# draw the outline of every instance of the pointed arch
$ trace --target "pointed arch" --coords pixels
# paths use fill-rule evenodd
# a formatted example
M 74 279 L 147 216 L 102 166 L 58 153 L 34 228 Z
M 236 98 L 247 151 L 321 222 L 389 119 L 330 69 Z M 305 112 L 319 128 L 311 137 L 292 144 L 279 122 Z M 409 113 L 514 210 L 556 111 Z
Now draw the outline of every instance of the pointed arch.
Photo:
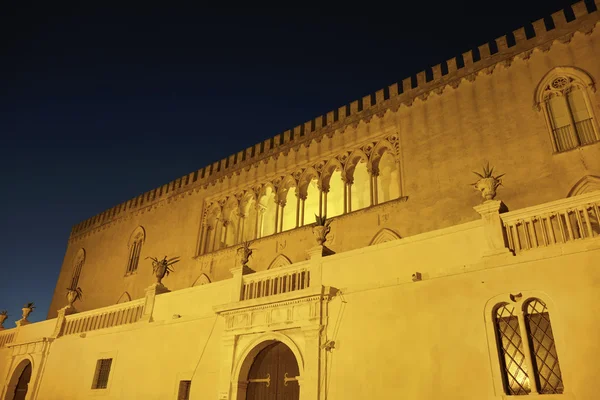
M 319 180 L 319 175 L 315 168 L 311 167 L 305 169 L 298 181 L 298 193 L 302 196 L 306 196 L 307 192 L 308 186 L 313 179 L 317 179 L 317 183 Z
M 361 150 L 357 149 L 349 156 L 346 162 L 345 169 L 344 168 L 346 179 L 352 180 L 354 177 L 354 171 L 356 167 L 360 162 L 365 162 L 368 166 L 369 159 L 367 155 Z
M 292 264 L 291 260 L 283 254 L 278 254 L 273 260 L 270 264 L 267 269 L 269 270 L 275 268 L 283 267 Z
M 145 229 L 141 226 L 134 229 L 130 236 L 129 240 L 127 244 L 129 250 L 129 254 L 126 267 L 126 271 L 125 275 L 131 274 L 137 271 L 138 266 L 141 253 L 142 247 L 145 241 L 146 235 Z
M 371 170 L 378 171 L 380 161 L 382 156 L 388 151 L 393 157 L 396 161 L 396 153 L 394 148 L 391 143 L 387 140 L 380 140 L 376 145 L 374 149 L 372 150 L 370 159 L 368 165 Z
M 290 175 L 288 175 L 283 178 L 277 190 L 277 199 L 280 201 L 285 201 L 289 189 L 293 187 L 297 187 L 297 183 L 295 179 Z
M 392 230 L 387 228 L 383 228 L 373 237 L 369 245 L 375 245 L 387 242 L 394 240 L 401 239 L 401 238 L 402 237 Z
M 333 174 L 336 170 L 343 171 L 344 169 L 340 161 L 336 157 L 332 157 L 326 164 L 323 169 L 320 177 L 319 182 L 320 187 L 324 188 L 325 187 L 329 188 L 331 178 Z
M 212 283 L 211 282 L 210 278 L 206 274 L 202 273 L 194 282 L 192 285 L 192 287 L 204 285 Z
M 534 109 L 543 111 L 550 137 L 554 154 L 600 141 L 600 132 L 594 110 L 595 102 L 591 95 L 595 90 L 595 85 L 590 75 L 582 69 L 562 66 L 551 69 L 542 79 L 536 88 L 534 95 Z
M 571 197 L 595 191 L 600 190 L 600 176 L 587 175 L 580 179 L 570 190 L 567 197 Z
M 73 265 L 73 272 L 71 280 L 70 288 L 73 289 L 78 288 L 81 272 L 86 260 L 86 251 L 84 248 L 80 248 L 76 254 L 74 258 Z
M 118 304 L 128 302 L 132 300 L 131 297 L 131 295 L 126 291 L 124 292 L 123 292 L 115 304 Z
M 540 110 L 541 105 L 545 102 L 546 88 L 557 78 L 562 77 L 566 77 L 571 79 L 578 84 L 588 88 L 593 92 L 596 90 L 595 83 L 590 75 L 585 70 L 575 67 L 564 66 L 560 67 L 555 67 L 545 74 L 536 87 L 534 94 L 534 108 Z

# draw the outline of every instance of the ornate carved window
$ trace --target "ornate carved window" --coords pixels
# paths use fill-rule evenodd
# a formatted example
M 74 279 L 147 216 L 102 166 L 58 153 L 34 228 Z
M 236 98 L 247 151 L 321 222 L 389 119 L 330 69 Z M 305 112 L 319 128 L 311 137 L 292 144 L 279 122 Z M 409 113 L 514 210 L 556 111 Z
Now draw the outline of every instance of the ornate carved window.
M 85 262 L 86 254 L 85 250 L 82 247 L 78 252 L 75 258 L 73 263 L 74 267 L 71 281 L 70 288 L 74 289 L 78 287 L 80 277 L 83 266 Z
M 502 303 L 496 306 L 493 313 L 493 318 L 502 377 L 505 395 L 551 394 L 561 394 L 564 390 L 561 371 L 549 314 L 546 304 L 538 298 L 530 298 L 519 307 L 519 304 Z
M 600 134 L 593 110 L 593 94 L 595 90 L 593 82 L 585 72 L 574 68 L 554 68 L 542 81 L 538 87 L 536 98 L 536 107 L 543 110 L 548 125 L 552 134 L 553 148 L 555 152 L 561 152 L 600 141 Z
M 145 241 L 145 233 L 144 228 L 140 226 L 134 230 L 130 237 L 128 245 L 129 253 L 126 270 L 126 275 L 132 274 L 137 271 L 138 266 L 141 252 L 143 244 Z

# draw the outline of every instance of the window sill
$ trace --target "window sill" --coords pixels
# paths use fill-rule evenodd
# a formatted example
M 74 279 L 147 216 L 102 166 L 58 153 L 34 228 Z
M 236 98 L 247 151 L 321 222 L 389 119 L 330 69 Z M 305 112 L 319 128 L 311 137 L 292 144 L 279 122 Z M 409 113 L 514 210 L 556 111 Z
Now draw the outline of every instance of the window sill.
M 505 395 L 501 396 L 501 400 L 507 400 L 528 399 L 551 400 L 574 400 L 575 396 L 571 393 L 565 393 L 561 394 L 541 394 L 517 395 Z

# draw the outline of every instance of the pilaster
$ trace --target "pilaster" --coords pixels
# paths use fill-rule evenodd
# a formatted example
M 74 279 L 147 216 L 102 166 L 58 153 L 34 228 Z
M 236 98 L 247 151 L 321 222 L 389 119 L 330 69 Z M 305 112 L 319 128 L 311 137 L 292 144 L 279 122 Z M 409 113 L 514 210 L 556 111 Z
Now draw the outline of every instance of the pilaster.
M 486 239 L 487 246 L 482 255 L 484 257 L 512 254 L 507 246 L 504 234 L 500 213 L 506 210 L 506 207 L 502 201 L 498 200 L 489 200 L 473 208 L 482 216 L 483 223 L 484 235 Z
M 305 345 L 305 361 L 304 372 L 299 382 L 300 386 L 300 400 L 318 400 L 320 397 L 320 385 L 319 378 L 321 375 L 321 359 L 320 355 L 321 351 L 321 336 L 322 326 L 320 325 L 302 328 L 302 332 L 304 333 Z
M 149 287 L 145 289 L 145 300 L 143 312 L 142 316 L 140 321 L 153 322 L 152 317 L 155 304 L 155 300 L 157 295 L 164 293 L 170 292 L 170 290 L 160 283 L 154 283 Z

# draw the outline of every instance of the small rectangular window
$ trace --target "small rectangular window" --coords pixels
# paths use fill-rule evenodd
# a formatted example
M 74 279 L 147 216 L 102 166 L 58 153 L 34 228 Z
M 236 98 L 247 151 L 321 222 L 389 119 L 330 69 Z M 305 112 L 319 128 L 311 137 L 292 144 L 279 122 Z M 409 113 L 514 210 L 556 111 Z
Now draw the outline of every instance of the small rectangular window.
M 107 387 L 112 361 L 112 359 L 99 359 L 97 361 L 95 373 L 92 386 L 92 389 L 106 389 Z
M 181 380 L 179 384 L 178 398 L 176 399 L 181 400 L 189 400 L 190 397 L 191 381 L 187 380 Z

